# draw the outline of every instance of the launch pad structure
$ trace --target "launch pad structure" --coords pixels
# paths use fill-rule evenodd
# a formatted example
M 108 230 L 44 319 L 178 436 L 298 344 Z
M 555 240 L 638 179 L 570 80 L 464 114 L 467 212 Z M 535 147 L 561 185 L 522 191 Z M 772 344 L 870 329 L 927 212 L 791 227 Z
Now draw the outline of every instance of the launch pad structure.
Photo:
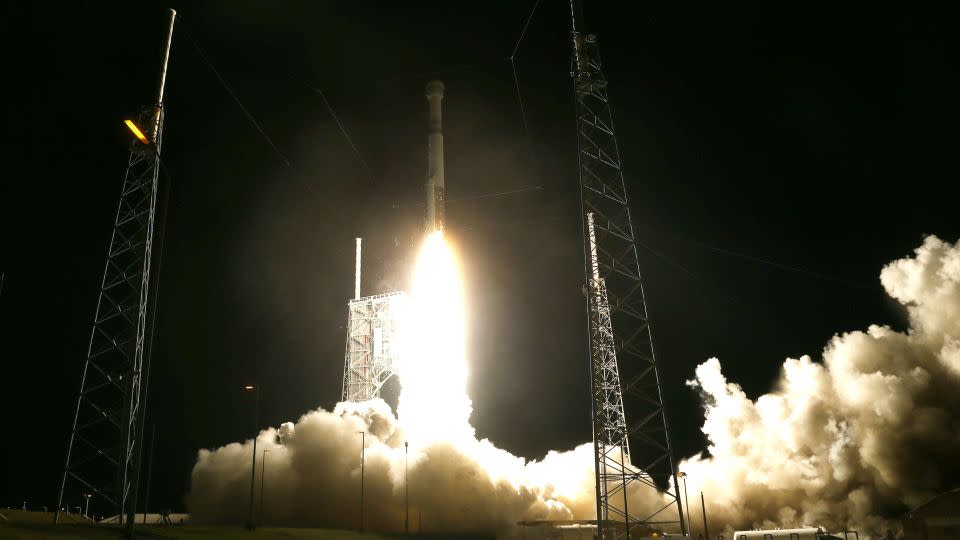
M 399 325 L 406 301 L 406 293 L 399 291 L 364 297 L 360 297 L 361 255 L 362 239 L 356 238 L 355 296 L 348 303 L 347 335 L 341 401 L 360 402 L 381 397 L 381 392 L 385 383 L 396 374 L 399 357 Z
M 348 304 L 347 342 L 342 394 L 342 401 L 359 402 L 381 397 L 382 386 L 395 374 L 398 359 L 399 315 L 406 301 L 406 294 L 401 291 L 353 299 Z

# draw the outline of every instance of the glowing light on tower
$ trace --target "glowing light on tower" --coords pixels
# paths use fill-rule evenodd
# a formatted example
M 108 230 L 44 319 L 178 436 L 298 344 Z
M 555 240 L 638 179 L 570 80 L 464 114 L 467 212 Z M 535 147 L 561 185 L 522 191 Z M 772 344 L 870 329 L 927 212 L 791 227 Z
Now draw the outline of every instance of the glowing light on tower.
M 468 424 L 472 408 L 466 387 L 468 372 L 464 350 L 465 330 L 463 295 L 459 270 L 455 255 L 446 241 L 442 231 L 435 231 L 426 238 L 418 258 L 402 334 L 403 343 L 398 372 L 402 389 L 397 413 L 410 441 L 421 444 L 438 440 L 457 441 L 473 438 L 473 428 Z

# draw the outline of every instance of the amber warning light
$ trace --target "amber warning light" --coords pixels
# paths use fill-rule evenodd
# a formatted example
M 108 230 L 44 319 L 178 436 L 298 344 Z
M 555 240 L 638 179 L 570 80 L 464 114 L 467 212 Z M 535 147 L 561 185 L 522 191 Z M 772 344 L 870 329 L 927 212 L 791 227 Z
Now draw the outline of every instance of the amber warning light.
M 137 126 L 130 120 L 128 119 L 123 121 L 133 134 L 144 144 L 149 144 L 149 140 Z

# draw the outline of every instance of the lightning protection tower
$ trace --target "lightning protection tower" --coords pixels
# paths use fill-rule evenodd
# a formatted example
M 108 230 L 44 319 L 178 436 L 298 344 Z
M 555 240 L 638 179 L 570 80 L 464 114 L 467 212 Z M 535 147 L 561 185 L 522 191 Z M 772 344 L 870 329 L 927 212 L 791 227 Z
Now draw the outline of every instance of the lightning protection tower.
M 73 425 L 69 439 L 65 467 L 59 492 L 55 521 L 59 521 L 62 508 L 78 500 L 82 494 L 91 493 L 104 511 L 115 510 L 119 521 L 131 529 L 136 508 L 143 412 L 146 398 L 146 377 L 149 371 L 148 329 L 152 323 L 147 306 L 152 303 L 150 279 L 164 114 L 163 94 L 176 12 L 170 10 L 156 103 L 140 111 L 138 123 L 130 128 L 140 140 L 132 143 L 114 222 L 86 357 L 83 366 Z
M 619 530 L 625 530 L 627 539 L 641 525 L 658 527 L 678 523 L 682 532 L 686 533 L 673 458 L 667 418 L 665 413 L 628 199 L 612 117 L 607 86 L 596 36 L 582 33 L 581 8 L 576 0 L 571 0 L 572 77 L 574 81 L 581 207 L 589 327 L 592 421 L 595 462 L 598 539 L 614 538 Z M 628 494 L 630 490 L 643 485 L 664 492 L 671 483 L 674 491 L 665 493 L 670 503 L 661 508 L 642 508 L 635 500 L 632 506 Z M 669 509 L 675 505 L 677 520 Z

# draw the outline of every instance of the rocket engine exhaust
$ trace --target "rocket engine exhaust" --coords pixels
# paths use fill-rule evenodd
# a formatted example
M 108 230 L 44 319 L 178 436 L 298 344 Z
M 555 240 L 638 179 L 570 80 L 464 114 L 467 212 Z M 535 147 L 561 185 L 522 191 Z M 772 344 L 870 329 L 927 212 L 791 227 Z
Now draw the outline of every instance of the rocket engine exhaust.
M 441 106 L 445 88 L 442 81 L 435 80 L 426 84 L 425 95 L 429 105 L 428 138 L 428 164 L 426 188 L 426 226 L 427 232 L 442 231 L 444 227 L 445 211 L 443 139 L 442 128 Z

